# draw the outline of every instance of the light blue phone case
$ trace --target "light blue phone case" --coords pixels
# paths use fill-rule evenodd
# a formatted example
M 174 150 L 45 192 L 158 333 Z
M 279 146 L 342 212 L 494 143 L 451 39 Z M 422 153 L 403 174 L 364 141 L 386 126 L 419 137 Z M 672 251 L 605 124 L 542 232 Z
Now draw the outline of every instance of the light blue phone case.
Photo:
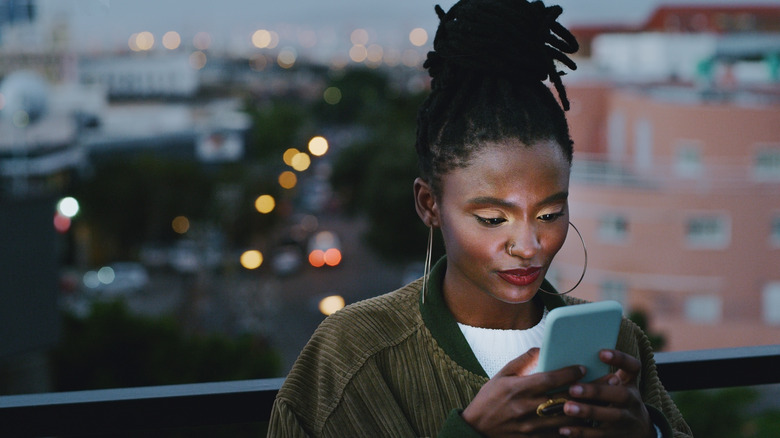
M 601 349 L 615 349 L 622 315 L 622 306 L 614 300 L 559 307 L 551 310 L 547 317 L 537 372 L 550 371 L 573 365 L 584 365 L 588 370 L 582 381 L 587 382 L 600 378 L 609 372 L 609 366 L 600 361 L 598 354 Z

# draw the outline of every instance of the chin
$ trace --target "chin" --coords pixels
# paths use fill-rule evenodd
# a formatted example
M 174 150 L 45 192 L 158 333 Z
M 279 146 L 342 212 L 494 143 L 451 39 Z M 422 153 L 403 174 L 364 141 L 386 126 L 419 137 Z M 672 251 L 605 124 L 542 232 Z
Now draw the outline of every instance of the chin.
M 533 289 L 533 293 L 518 293 L 505 295 L 501 295 L 491 294 L 494 298 L 504 303 L 509 304 L 522 304 L 527 303 L 533 300 L 536 295 L 537 288 Z

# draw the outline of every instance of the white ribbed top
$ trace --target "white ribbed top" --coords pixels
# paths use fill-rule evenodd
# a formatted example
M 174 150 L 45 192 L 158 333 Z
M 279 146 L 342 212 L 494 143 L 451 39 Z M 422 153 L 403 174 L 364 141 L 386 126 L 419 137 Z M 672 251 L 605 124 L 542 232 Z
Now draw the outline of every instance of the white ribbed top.
M 541 348 L 543 340 L 544 330 L 548 312 L 545 307 L 543 316 L 538 324 L 526 330 L 506 330 L 475 327 L 460 323 L 457 323 L 479 362 L 487 374 L 491 378 L 510 361 L 523 354 L 533 347 Z

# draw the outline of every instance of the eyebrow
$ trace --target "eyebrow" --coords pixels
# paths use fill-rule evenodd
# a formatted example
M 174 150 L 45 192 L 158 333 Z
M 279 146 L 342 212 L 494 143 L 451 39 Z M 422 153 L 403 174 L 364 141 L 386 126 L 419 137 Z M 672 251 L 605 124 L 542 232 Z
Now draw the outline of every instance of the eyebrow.
M 483 204 L 495 205 L 500 207 L 509 208 L 513 208 L 517 206 L 515 204 L 499 198 L 484 196 L 473 198 L 466 202 L 470 204 L 474 204 L 478 205 Z M 549 196 L 538 203 L 537 205 L 545 205 L 567 200 L 569 193 L 566 191 L 562 191 Z

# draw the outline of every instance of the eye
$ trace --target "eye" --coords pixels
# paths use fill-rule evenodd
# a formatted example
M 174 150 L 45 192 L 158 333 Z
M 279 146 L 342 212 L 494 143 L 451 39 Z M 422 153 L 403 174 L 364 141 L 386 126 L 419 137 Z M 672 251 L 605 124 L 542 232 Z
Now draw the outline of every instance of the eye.
M 554 213 L 544 214 L 538 217 L 538 219 L 544 222 L 552 222 L 563 216 L 564 216 L 565 212 L 556 212 L 558 213 Z
M 506 219 L 498 217 L 492 218 L 486 218 L 479 216 L 474 215 L 476 216 L 475 217 L 479 223 L 483 224 L 487 226 L 497 226 L 501 224 L 502 223 L 506 222 Z

